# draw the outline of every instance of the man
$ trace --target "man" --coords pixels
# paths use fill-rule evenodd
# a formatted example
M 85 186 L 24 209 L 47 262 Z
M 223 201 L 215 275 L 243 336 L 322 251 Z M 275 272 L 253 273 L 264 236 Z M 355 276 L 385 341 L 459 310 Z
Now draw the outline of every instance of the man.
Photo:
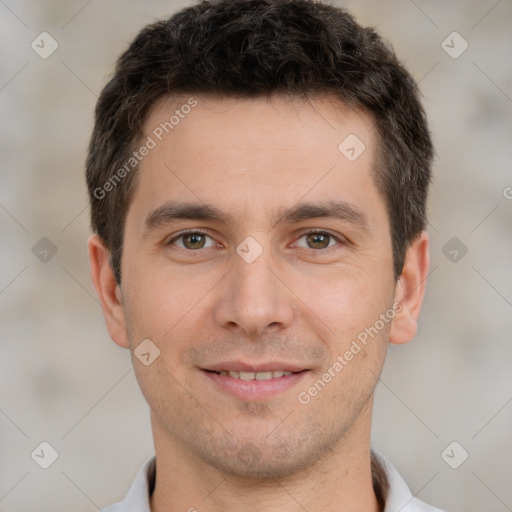
M 137 379 L 150 407 L 156 457 L 145 463 L 124 501 L 106 511 L 371 511 L 438 511 L 415 498 L 388 459 L 369 450 L 373 396 L 389 342 L 401 345 L 415 336 L 429 264 L 425 209 L 433 150 L 415 82 L 373 31 L 361 27 L 342 9 L 306 0 L 222 0 L 201 2 L 142 30 L 118 61 L 114 76 L 99 97 L 87 164 L 93 231 L 88 244 L 92 278 L 103 307 L 107 327 L 114 342 L 130 350 Z

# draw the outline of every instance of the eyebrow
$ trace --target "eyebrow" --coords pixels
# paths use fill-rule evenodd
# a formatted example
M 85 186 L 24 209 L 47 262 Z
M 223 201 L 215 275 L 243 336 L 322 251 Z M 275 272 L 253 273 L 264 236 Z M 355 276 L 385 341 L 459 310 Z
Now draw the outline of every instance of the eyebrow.
M 316 203 L 300 203 L 289 208 L 281 208 L 272 215 L 272 226 L 298 223 L 302 221 L 318 218 L 330 218 L 350 223 L 363 230 L 368 231 L 370 227 L 367 219 L 363 212 L 356 206 L 347 202 L 338 200 Z M 190 220 L 215 222 L 227 225 L 232 220 L 230 216 L 212 205 L 174 201 L 170 201 L 151 211 L 146 217 L 142 231 L 145 236 L 153 231 L 176 220 Z

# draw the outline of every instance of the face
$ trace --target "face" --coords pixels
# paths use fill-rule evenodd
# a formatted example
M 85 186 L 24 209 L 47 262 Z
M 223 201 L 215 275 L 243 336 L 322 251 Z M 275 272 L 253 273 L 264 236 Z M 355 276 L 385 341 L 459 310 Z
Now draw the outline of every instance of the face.
M 135 190 L 126 218 L 119 303 L 119 322 L 127 328 L 110 330 L 116 342 L 131 349 L 137 379 L 151 410 L 155 437 L 186 452 L 190 458 L 238 475 L 276 477 L 309 467 L 338 445 L 369 430 L 373 391 L 382 367 L 394 318 L 396 296 L 389 222 L 383 197 L 374 185 L 372 168 L 377 140 L 370 117 L 325 96 L 308 102 L 283 98 L 243 100 L 197 97 L 197 106 L 181 110 L 180 119 L 168 134 L 160 128 L 185 102 L 161 101 L 150 111 L 142 141 L 150 137 L 156 144 L 140 162 Z

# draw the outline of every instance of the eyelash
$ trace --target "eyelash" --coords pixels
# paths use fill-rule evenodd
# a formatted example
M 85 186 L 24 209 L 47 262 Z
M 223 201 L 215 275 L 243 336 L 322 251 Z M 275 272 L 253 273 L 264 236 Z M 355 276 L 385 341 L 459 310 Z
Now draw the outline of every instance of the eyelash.
M 188 235 L 193 234 L 200 234 L 208 237 L 213 239 L 208 232 L 204 231 L 200 229 L 195 229 L 183 232 L 182 232 L 164 244 L 167 245 L 173 245 L 175 241 L 176 241 Z M 301 234 L 298 239 L 300 239 L 306 236 L 313 234 L 321 234 L 326 235 L 335 240 L 339 244 L 343 245 L 347 245 L 348 242 L 344 239 L 343 240 L 327 231 L 317 230 L 312 230 Z M 197 252 L 203 249 L 203 248 L 192 250 L 194 249 L 180 248 L 188 252 Z M 332 247 L 328 247 L 321 249 L 309 249 L 317 252 L 320 251 L 324 251 L 328 249 L 332 249 L 334 246 Z

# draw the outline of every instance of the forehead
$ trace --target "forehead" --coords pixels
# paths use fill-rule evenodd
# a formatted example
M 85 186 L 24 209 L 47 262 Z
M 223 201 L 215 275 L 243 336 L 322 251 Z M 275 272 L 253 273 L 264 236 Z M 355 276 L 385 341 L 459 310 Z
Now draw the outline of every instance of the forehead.
M 325 95 L 303 98 L 275 94 L 269 98 L 261 97 L 240 99 L 213 95 L 162 98 L 151 108 L 143 129 L 143 137 L 151 136 L 157 144 L 180 144 L 183 150 L 193 146 L 198 152 L 211 151 L 221 147 L 224 155 L 227 148 L 244 150 L 251 146 L 271 149 L 292 150 L 314 158 L 319 142 L 323 142 L 326 149 L 337 155 L 339 151 L 339 143 L 349 134 L 355 135 L 368 146 L 373 146 L 374 123 L 370 114 L 360 109 L 353 109 L 332 95 Z
M 177 199 L 211 204 L 221 209 L 255 217 L 298 202 L 303 198 L 309 201 L 345 199 L 366 204 L 375 193 L 372 176 L 376 133 L 370 116 L 361 111 L 353 111 L 334 97 L 322 96 L 307 100 L 281 96 L 245 99 L 207 96 L 183 96 L 162 99 L 153 106 L 145 123 L 141 143 L 152 147 L 139 163 L 137 186 L 132 203 L 140 201 L 145 204 L 146 212 L 171 199 Z

